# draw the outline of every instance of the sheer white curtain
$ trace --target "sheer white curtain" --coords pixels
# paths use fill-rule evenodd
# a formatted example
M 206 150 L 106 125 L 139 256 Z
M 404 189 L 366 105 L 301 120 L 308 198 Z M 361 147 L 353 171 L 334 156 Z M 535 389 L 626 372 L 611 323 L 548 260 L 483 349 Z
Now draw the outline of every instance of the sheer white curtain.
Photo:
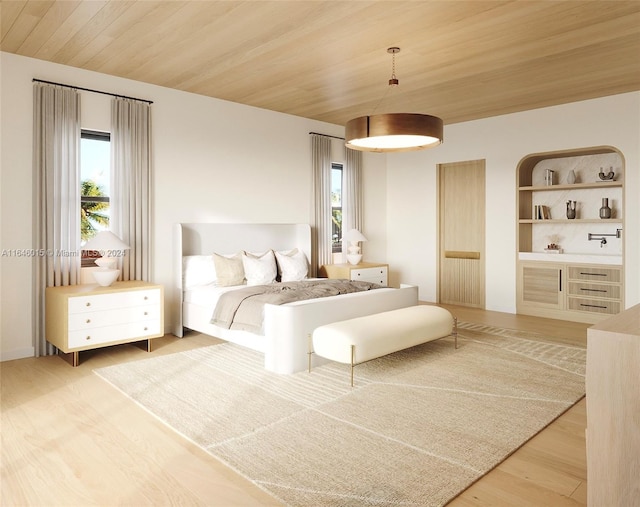
M 352 229 L 356 229 L 362 232 L 363 222 L 362 172 L 362 152 L 355 150 L 345 148 L 345 163 L 343 167 L 342 217 L 342 230 L 343 234 Z M 348 245 L 348 241 L 342 241 L 342 251 L 346 256 Z
M 326 136 L 311 134 L 313 186 L 312 205 L 312 248 L 311 271 L 310 276 L 317 276 L 318 269 L 321 265 L 330 264 L 332 260 L 331 223 L 331 140 Z
M 151 202 L 150 195 L 150 103 L 117 97 L 112 100 L 111 115 L 111 189 L 112 197 L 110 201 L 111 214 L 110 223 L 110 230 L 130 246 L 122 260 L 122 280 L 149 280 L 150 272 L 150 250 L 151 246 L 150 217 Z
M 80 119 L 80 95 L 75 89 L 34 82 L 34 135 L 33 139 L 34 203 L 35 208 L 33 229 L 35 250 L 34 271 L 34 310 L 33 329 L 36 357 L 54 354 L 56 349 L 45 340 L 45 287 L 79 284 L 80 277 L 80 182 L 79 147 L 81 134 Z

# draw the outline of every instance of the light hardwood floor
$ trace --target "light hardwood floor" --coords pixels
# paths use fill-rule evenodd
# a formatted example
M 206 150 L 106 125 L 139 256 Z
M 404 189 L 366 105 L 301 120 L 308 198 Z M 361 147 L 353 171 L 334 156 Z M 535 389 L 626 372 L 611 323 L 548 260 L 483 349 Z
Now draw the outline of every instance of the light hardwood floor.
M 79 367 L 73 368 L 59 357 L 32 358 L 1 363 L 1 467 L 0 506 L 147 505 L 268 506 L 279 505 L 270 496 L 170 429 L 91 372 L 95 368 L 213 344 L 214 339 L 191 332 L 182 340 L 169 335 L 154 341 L 153 351 L 148 353 L 131 344 L 82 353 Z M 586 407 L 584 398 L 493 470 L 452 501 L 450 506 L 567 506 L 586 505 L 586 466 L 585 445 Z M 586 345 L 586 325 L 456 307 L 449 307 L 460 320 L 539 332 L 558 342 Z

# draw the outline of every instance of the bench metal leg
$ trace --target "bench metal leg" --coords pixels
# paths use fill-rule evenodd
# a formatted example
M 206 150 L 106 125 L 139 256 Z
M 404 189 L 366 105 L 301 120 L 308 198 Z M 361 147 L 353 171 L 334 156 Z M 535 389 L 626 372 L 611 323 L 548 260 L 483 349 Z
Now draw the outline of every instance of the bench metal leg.
M 455 349 L 459 348 L 458 347 L 458 322 L 457 317 L 454 317 L 454 327 L 453 332 Z
M 355 345 L 351 345 L 351 369 L 350 367 L 351 373 L 350 371 L 351 379 L 351 387 L 355 386 L 354 385 L 354 376 L 355 356 Z

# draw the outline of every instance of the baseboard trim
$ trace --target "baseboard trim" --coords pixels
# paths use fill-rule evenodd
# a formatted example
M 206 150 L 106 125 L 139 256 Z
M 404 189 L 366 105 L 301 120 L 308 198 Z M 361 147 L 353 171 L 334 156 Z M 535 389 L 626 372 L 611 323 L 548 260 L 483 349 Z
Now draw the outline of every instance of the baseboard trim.
M 11 360 L 22 359 L 36 356 L 34 347 L 27 347 L 29 348 L 16 349 L 8 351 L 0 351 L 0 362 L 10 361 Z

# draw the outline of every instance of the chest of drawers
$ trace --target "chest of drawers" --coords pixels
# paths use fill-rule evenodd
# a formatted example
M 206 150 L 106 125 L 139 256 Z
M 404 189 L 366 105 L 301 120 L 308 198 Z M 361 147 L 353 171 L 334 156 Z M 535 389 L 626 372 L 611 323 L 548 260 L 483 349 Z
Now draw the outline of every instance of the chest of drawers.
M 107 288 L 94 285 L 82 285 L 46 288 L 46 339 L 62 352 L 72 354 L 72 363 L 75 367 L 78 363 L 78 352 L 105 346 L 147 340 L 147 346 L 150 351 L 150 340 L 164 335 L 163 298 L 163 286 L 139 281 L 117 282 Z
M 355 280 L 376 283 L 384 286 L 388 286 L 388 264 L 366 263 L 360 263 L 355 265 L 349 264 L 333 264 L 323 265 L 321 269 L 321 276 L 333 279 L 342 279 Z
M 621 278 L 621 268 L 598 266 L 594 267 L 584 266 L 570 266 L 568 268 L 568 286 L 567 297 L 568 309 L 578 311 L 610 315 L 618 314 L 621 310 L 622 289 Z

